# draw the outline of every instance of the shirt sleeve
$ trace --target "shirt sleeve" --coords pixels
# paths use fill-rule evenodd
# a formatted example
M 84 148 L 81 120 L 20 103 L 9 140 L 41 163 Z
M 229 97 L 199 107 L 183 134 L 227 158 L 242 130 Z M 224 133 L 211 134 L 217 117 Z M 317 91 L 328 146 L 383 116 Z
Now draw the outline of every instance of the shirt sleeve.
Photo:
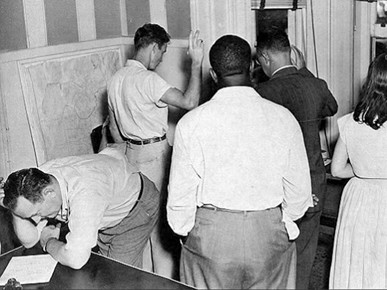
M 188 151 L 186 145 L 179 123 L 176 128 L 171 167 L 169 185 L 169 189 L 167 207 L 167 216 L 169 224 L 175 233 L 182 236 L 186 236 L 191 231 L 194 226 L 197 207 L 197 192 L 200 180 L 200 177 L 195 170 Z M 192 145 L 190 141 L 186 143 Z
M 173 86 L 169 84 L 161 77 L 156 73 L 151 71 L 147 80 L 147 86 L 149 89 L 149 95 L 152 99 L 155 104 L 159 107 L 165 107 L 168 105 L 160 100 L 167 90 L 173 87 Z
M 287 169 L 284 175 L 283 182 L 284 193 L 283 210 L 287 217 L 294 221 L 303 216 L 307 209 L 313 205 L 311 186 L 311 180 L 308 161 L 301 130 L 298 125 L 294 123 L 295 129 L 293 136 L 289 139 L 289 147 Z
M 69 217 L 69 232 L 66 236 L 66 249 L 70 249 L 75 252 L 89 250 L 95 246 L 97 242 L 98 230 L 106 208 L 107 202 L 103 195 L 99 193 L 104 189 L 93 188 L 92 182 L 88 186 L 84 184 L 77 186 L 78 193 L 69 201 L 70 212 Z
M 325 101 L 324 106 L 322 112 L 322 118 L 332 116 L 337 113 L 338 107 L 337 101 L 336 100 L 330 91 L 327 85 L 324 80 L 323 85 L 323 87 L 322 91 L 324 92 L 325 97 Z
M 345 131 L 346 124 L 348 120 L 348 118 L 353 118 L 353 114 L 349 114 L 342 117 L 337 120 L 338 128 L 340 136 L 344 144 L 347 144 L 346 132 Z

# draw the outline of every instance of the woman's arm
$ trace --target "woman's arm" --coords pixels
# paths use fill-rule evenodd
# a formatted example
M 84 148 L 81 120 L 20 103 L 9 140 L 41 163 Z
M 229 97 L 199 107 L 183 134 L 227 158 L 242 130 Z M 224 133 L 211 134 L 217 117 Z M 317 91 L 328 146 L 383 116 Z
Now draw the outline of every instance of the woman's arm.
M 349 162 L 349 159 L 347 149 L 345 144 L 342 140 L 340 136 L 337 142 L 332 160 L 331 167 L 331 173 L 334 177 L 345 178 L 350 178 L 354 176 L 353 168 Z

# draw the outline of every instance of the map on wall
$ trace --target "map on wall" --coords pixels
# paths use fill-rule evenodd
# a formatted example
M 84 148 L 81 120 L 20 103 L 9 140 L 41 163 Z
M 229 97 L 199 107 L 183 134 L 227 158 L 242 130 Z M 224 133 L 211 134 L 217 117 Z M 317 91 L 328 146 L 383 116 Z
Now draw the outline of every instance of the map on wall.
M 121 66 L 120 49 L 116 48 L 105 50 L 91 50 L 81 53 L 65 54 L 36 61 L 21 63 L 19 66 L 23 88 L 23 93 L 38 166 L 49 160 L 66 156 L 93 153 L 90 135 L 92 129 L 100 125 L 107 114 L 107 99 L 106 88 L 107 82 L 111 77 Z

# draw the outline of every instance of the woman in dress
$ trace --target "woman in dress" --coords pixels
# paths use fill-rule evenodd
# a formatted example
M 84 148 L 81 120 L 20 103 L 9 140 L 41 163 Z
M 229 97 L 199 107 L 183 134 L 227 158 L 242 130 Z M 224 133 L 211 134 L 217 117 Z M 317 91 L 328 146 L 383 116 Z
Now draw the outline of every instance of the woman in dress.
M 362 88 L 360 101 L 353 113 L 341 117 L 338 122 L 340 136 L 337 142 L 331 165 L 332 175 L 341 178 L 351 178 L 343 190 L 336 229 L 330 275 L 329 287 L 333 289 L 346 288 L 368 289 L 373 288 L 387 288 L 387 123 L 385 123 L 387 119 L 387 54 L 381 54 L 370 65 L 366 82 Z

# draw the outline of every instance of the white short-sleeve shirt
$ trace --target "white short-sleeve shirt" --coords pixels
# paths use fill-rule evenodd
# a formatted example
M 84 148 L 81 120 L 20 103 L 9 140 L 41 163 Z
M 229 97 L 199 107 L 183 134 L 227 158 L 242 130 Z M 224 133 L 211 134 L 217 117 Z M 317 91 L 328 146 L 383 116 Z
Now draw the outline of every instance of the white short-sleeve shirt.
M 168 105 L 160 100 L 166 91 L 173 86 L 168 83 L 154 71 L 147 70 L 145 66 L 140 62 L 135 60 L 128 60 L 125 66 L 118 71 L 111 79 L 108 84 L 108 98 L 109 108 L 113 110 L 115 115 L 120 132 L 124 137 L 137 140 L 163 136 L 168 130 Z

